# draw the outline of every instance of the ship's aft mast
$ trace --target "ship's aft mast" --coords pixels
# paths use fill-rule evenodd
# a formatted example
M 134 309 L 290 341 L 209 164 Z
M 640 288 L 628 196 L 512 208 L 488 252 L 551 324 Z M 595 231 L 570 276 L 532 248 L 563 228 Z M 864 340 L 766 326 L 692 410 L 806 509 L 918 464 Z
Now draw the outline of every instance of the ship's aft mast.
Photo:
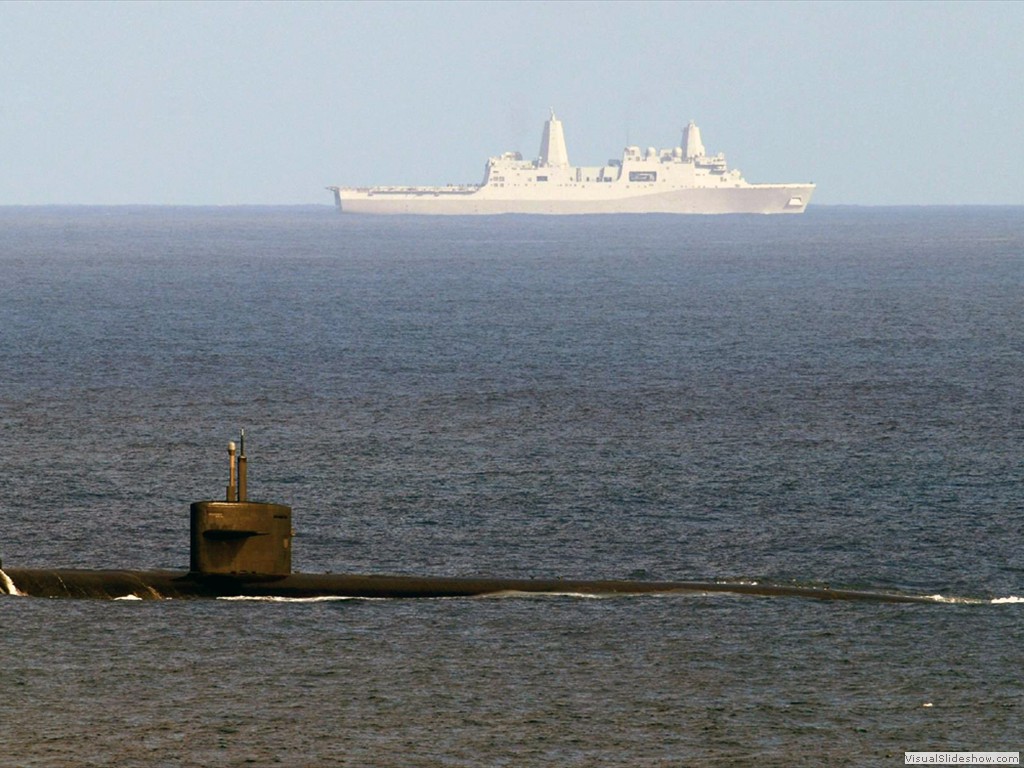
M 539 166 L 562 167 L 567 167 L 569 163 L 563 129 L 561 121 L 557 119 L 552 108 L 550 118 L 545 124 L 543 132 L 540 150 Z

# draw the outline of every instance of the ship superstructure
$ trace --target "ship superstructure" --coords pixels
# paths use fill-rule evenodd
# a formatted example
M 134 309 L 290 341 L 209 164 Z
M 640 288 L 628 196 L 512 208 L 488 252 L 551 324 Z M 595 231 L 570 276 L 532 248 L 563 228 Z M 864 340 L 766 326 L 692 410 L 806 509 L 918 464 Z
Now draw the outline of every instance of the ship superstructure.
M 340 211 L 352 213 L 393 214 L 449 214 L 458 215 L 513 213 L 546 214 L 649 213 L 711 214 L 718 213 L 799 213 L 805 211 L 815 184 L 750 184 L 737 169 L 729 169 L 724 154 L 707 155 L 698 126 L 692 121 L 683 129 L 681 145 L 670 149 L 626 147 L 621 158 L 598 166 L 571 166 L 562 123 L 553 112 L 544 125 L 539 155 L 536 160 L 524 160 L 519 152 L 509 152 L 487 159 L 482 184 L 417 187 L 330 187 Z

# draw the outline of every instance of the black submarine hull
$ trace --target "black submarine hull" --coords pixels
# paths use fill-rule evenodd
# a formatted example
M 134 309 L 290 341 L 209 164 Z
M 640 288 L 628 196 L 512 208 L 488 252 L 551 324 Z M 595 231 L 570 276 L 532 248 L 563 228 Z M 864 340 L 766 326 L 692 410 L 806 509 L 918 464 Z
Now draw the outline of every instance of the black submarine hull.
M 512 594 L 566 594 L 598 597 L 690 593 L 722 593 L 771 597 L 794 597 L 827 600 L 891 603 L 937 603 L 936 598 L 892 592 L 744 582 L 481 578 L 465 577 L 427 577 L 402 575 L 294 574 L 275 576 L 247 574 L 214 574 L 161 570 L 16 569 L 4 569 L 17 594 L 46 598 L 106 599 L 130 598 L 149 599 L 184 599 L 241 597 L 301 599 L 331 597 L 366 598 L 449 598 Z

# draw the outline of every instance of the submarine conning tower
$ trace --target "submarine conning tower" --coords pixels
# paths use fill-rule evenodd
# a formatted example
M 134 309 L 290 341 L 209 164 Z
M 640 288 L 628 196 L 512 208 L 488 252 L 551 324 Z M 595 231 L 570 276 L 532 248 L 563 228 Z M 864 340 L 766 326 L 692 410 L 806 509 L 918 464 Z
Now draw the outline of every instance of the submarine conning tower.
M 250 574 L 274 576 L 291 575 L 292 510 L 289 506 L 247 500 L 247 465 L 243 429 L 237 456 L 235 442 L 228 443 L 229 480 L 224 501 L 203 501 L 192 503 L 190 509 L 190 572 L 197 574 Z

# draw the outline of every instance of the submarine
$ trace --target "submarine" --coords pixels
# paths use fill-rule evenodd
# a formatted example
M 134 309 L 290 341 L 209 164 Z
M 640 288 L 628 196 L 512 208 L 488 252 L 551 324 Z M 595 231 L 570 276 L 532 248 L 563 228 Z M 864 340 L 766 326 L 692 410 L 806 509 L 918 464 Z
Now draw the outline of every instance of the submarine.
M 505 595 L 576 595 L 600 597 L 694 593 L 723 593 L 758 596 L 897 603 L 937 603 L 937 597 L 892 592 L 735 581 L 657 581 L 606 579 L 451 577 L 374 574 L 305 574 L 292 572 L 292 508 L 282 504 L 247 499 L 247 462 L 242 431 L 239 445 L 228 443 L 229 479 L 224 500 L 197 501 L 190 506 L 190 561 L 188 570 L 97 570 L 74 568 L 9 568 L 0 570 L 0 594 L 45 598 L 116 599 L 276 598 L 281 599 L 341 598 L 460 598 Z

